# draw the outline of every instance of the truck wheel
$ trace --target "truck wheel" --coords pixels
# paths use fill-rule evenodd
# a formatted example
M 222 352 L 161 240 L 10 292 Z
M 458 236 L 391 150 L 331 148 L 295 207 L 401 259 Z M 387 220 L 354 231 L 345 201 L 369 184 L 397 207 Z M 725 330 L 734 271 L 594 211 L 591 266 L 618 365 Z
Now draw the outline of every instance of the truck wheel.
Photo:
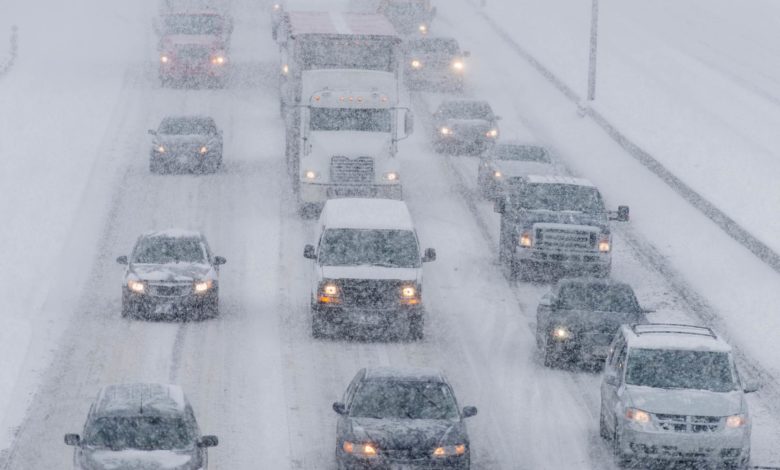
M 412 317 L 410 321 L 409 328 L 409 339 L 413 341 L 419 341 L 423 339 L 424 335 L 424 320 L 422 315 L 418 315 Z
M 603 405 L 602 403 L 600 410 L 600 416 L 599 425 L 600 437 L 606 440 L 610 440 L 610 435 L 608 430 L 606 426 L 606 423 L 604 415 Z
M 544 348 L 542 352 L 543 356 L 543 363 L 545 367 L 550 368 L 555 368 L 559 363 L 559 359 L 555 355 L 553 349 L 550 345 L 549 339 L 545 340 Z M 547 334 L 549 335 L 549 331 Z

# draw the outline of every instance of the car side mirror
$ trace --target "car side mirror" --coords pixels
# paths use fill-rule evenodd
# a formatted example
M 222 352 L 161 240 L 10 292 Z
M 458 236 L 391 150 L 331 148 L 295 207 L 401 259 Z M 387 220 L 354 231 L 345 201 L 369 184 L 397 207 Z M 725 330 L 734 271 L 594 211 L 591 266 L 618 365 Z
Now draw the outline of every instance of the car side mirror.
M 499 198 L 494 201 L 494 212 L 501 214 L 505 213 L 505 200 Z
M 462 56 L 465 58 L 467 58 L 471 56 L 471 55 L 470 51 L 462 51 Z
M 422 262 L 430 262 L 435 261 L 437 256 L 436 251 L 434 248 L 427 248 L 424 253 L 424 255 L 422 259 Z
M 332 406 L 334 411 L 338 414 L 341 415 L 345 415 L 346 413 L 346 407 L 344 403 L 340 402 L 334 402 Z
M 618 211 L 609 213 L 609 219 L 616 221 L 625 222 L 629 220 L 630 216 L 629 206 L 618 206 Z
M 79 446 L 80 444 L 80 438 L 79 434 L 74 434 L 70 433 L 72 434 L 65 434 L 64 439 L 65 444 L 69 446 Z
M 217 265 L 222 265 L 226 264 L 227 261 L 225 257 L 219 256 L 215 256 L 214 259 L 214 264 Z
M 305 258 L 314 260 L 316 259 L 316 255 L 315 250 L 313 245 L 307 244 L 304 249 L 304 256 Z
M 197 443 L 198 447 L 205 448 L 210 447 L 214 447 L 218 446 L 219 441 L 217 436 L 211 435 L 205 435 L 200 438 Z
M 609 385 L 613 386 L 617 386 L 619 385 L 619 381 L 617 375 L 613 374 L 606 374 L 605 377 L 605 382 Z
M 155 136 L 157 135 L 157 131 L 153 129 L 150 129 L 146 132 L 148 132 L 148 134 Z
M 408 136 L 414 133 L 414 114 L 410 111 L 406 111 L 404 118 L 404 128 L 405 136 Z
M 757 391 L 760 389 L 760 385 L 758 382 L 754 381 L 750 380 L 752 381 L 748 381 L 744 384 L 743 391 L 746 393 L 752 393 Z
M 464 418 L 468 418 L 477 415 L 478 411 L 478 409 L 474 406 L 465 406 L 462 411 L 462 414 Z
M 128 257 L 123 255 L 116 258 L 116 262 L 119 264 L 123 265 L 127 265 L 128 263 Z

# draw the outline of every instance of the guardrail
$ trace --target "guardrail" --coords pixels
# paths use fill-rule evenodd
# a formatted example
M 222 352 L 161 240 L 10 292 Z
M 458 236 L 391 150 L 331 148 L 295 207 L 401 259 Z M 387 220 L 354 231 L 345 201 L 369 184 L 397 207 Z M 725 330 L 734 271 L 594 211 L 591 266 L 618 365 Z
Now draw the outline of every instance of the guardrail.
M 0 65 L 0 77 L 2 77 L 9 73 L 13 67 L 16 61 L 18 54 L 18 29 L 15 25 L 11 27 L 11 32 L 9 42 L 9 54 L 8 58 L 5 62 Z

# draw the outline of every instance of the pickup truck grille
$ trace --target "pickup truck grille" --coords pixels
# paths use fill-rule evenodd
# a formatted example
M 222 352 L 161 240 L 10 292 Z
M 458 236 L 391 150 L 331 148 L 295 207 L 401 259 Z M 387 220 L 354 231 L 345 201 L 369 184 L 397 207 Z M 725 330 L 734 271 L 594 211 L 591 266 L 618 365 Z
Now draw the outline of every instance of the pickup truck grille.
M 372 157 L 360 157 L 353 159 L 341 156 L 334 156 L 331 160 L 331 179 L 333 183 L 373 184 L 374 180 L 374 162 Z
M 350 307 L 373 308 L 381 309 L 395 307 L 399 305 L 400 296 L 400 285 L 399 281 L 391 280 L 372 280 L 344 279 L 341 284 L 344 305 Z
M 597 237 L 595 232 L 584 230 L 574 230 L 559 228 L 552 228 L 546 227 L 535 229 L 535 246 L 542 249 L 548 249 L 564 251 L 573 250 L 592 250 L 596 249 Z
M 658 426 L 665 431 L 691 433 L 699 433 L 714 432 L 718 430 L 722 419 L 721 417 L 705 416 L 673 415 L 675 414 L 655 414 Z

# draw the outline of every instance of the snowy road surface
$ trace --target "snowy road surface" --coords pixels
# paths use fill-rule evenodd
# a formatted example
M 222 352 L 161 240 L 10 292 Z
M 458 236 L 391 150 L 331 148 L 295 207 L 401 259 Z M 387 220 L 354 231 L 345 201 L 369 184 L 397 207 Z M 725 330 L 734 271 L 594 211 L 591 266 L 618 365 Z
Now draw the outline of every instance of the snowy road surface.
M 402 174 L 406 195 L 424 247 L 436 247 L 439 260 L 426 266 L 427 337 L 420 343 L 375 343 L 311 340 L 303 244 L 311 242 L 313 222 L 298 218 L 283 163 L 283 131 L 275 86 L 276 54 L 264 12 L 250 0 L 234 2 L 236 25 L 234 51 L 240 76 L 225 90 L 160 90 L 153 65 L 137 57 L 111 76 L 119 91 L 100 92 L 117 103 L 101 118 L 100 133 L 78 137 L 86 152 L 106 154 L 112 161 L 97 161 L 80 183 L 104 199 L 95 218 L 69 236 L 94 239 L 94 249 L 77 251 L 85 273 L 75 273 L 77 293 L 55 288 L 40 302 L 65 310 L 48 324 L 63 327 L 61 334 L 48 333 L 51 364 L 36 374 L 22 374 L 27 382 L 41 384 L 33 397 L 17 393 L 17 409 L 5 415 L 21 419 L 1 465 L 16 470 L 67 468 L 73 451 L 61 443 L 64 432 L 79 432 L 93 397 L 102 384 L 130 381 L 179 382 L 191 399 L 203 432 L 220 436 L 220 446 L 210 451 L 211 469 L 332 469 L 336 418 L 331 408 L 359 367 L 375 365 L 439 366 L 448 374 L 462 405 L 477 405 L 481 413 L 469 421 L 475 469 L 514 469 L 613 468 L 610 452 L 598 436 L 598 374 L 543 369 L 536 356 L 533 334 L 536 303 L 548 286 L 507 282 L 496 261 L 497 219 L 489 204 L 475 197 L 476 160 L 469 157 L 446 157 L 433 153 L 428 143 L 426 107 L 442 98 L 432 94 L 416 96 L 417 134 L 401 144 Z M 617 148 L 593 125 L 582 121 L 558 93 L 508 51 L 485 23 L 471 21 L 473 4 L 463 1 L 440 6 L 439 30 L 457 35 L 465 49 L 473 50 L 467 94 L 488 98 L 503 117 L 504 134 L 532 135 L 551 145 L 564 163 L 601 186 L 610 204 L 629 202 L 636 217 L 616 234 L 615 277 L 631 282 L 655 320 L 699 321 L 704 313 L 753 360 L 774 373 L 780 370 L 758 316 L 733 310 L 732 303 L 753 295 L 755 309 L 769 307 L 778 278 Z M 206 233 L 213 251 L 229 260 L 221 272 L 221 318 L 211 321 L 181 324 L 130 321 L 119 319 L 121 269 L 113 259 L 128 252 L 139 232 L 164 227 L 196 228 Z M 148 138 L 145 132 L 167 113 L 210 113 L 225 131 L 225 168 L 214 176 L 152 175 L 148 172 Z M 753 463 L 778 465 L 780 457 L 773 444 L 780 438 L 780 412 L 770 388 L 749 398 L 754 417 Z M 719 273 L 733 282 L 764 282 L 731 295 L 721 284 L 712 282 L 711 273 Z M 98 152 L 82 142 L 92 139 L 106 142 Z M 745 330 L 754 331 L 762 341 L 752 345 Z M 149 5 L 126 12 L 138 15 L 155 9 Z M 740 268 L 739 275 L 720 266 L 724 261 Z M 679 242 L 691 233 L 700 234 L 695 241 Z M 711 305 L 697 305 L 696 291 Z M 713 251 L 722 257 L 714 269 Z M 54 266 L 59 273 L 73 266 Z M 70 257 L 51 252 L 56 260 Z

